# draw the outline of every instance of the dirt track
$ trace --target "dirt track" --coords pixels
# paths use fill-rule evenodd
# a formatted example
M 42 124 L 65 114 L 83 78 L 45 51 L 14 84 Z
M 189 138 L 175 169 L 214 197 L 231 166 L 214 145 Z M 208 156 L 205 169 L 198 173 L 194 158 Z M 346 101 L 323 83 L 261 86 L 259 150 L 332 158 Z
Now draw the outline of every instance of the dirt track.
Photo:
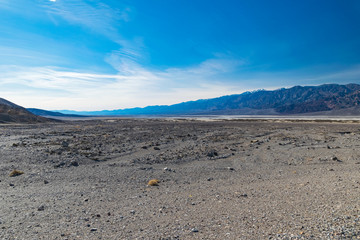
M 160 120 L 120 119 L 71 122 L 60 124 L 36 125 L 0 125 L 0 239 L 331 239 L 360 238 L 360 123 L 279 121 L 269 120 L 207 122 L 184 120 Z M 155 178 L 160 180 L 159 186 L 149 187 L 146 182 Z M 10 172 L 15 169 L 22 170 L 25 174 L 9 178 Z

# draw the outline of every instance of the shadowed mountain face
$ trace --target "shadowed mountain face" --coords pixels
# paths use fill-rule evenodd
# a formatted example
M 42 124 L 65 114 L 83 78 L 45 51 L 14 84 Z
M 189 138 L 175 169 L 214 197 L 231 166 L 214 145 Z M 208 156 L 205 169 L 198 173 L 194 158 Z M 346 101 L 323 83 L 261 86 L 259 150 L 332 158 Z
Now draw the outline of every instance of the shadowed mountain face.
M 257 115 L 300 114 L 310 114 L 314 113 L 350 115 L 359 115 L 360 111 L 360 85 L 354 84 L 343 85 L 333 84 L 327 84 L 319 86 L 297 86 L 286 89 L 285 88 L 272 91 L 260 90 L 252 92 L 247 92 L 242 94 L 225 96 L 217 98 L 193 101 L 186 102 L 168 106 L 151 106 L 143 108 L 137 108 L 107 111 L 87 112 L 61 111 L 64 113 L 74 113 L 86 115 L 152 115 L 167 114 L 171 115 L 182 114 L 222 114 Z
M 24 108 L 13 103 L 2 98 L 0 98 L 0 123 L 38 123 L 47 122 L 51 120 L 41 117 L 37 116 L 31 113 Z

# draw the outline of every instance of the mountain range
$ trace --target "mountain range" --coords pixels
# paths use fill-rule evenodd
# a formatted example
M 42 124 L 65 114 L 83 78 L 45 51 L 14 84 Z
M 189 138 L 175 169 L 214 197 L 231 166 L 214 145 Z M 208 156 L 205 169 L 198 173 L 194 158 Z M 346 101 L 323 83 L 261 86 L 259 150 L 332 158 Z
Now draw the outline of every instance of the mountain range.
M 59 111 L 48 111 L 40 109 L 30 108 L 26 109 L 0 97 L 0 123 L 40 123 L 50 121 L 47 117 L 51 118 L 95 116 L 150 115 L 315 115 L 360 116 L 360 85 L 356 84 L 339 85 L 337 84 L 326 84 L 319 86 L 297 86 L 290 88 L 284 88 L 270 91 L 268 90 L 260 90 L 215 98 L 190 101 L 172 105 L 154 106 L 150 106 L 142 108 L 136 108 L 87 112 L 81 112 L 65 110 Z
M 314 114 L 335 115 L 333 114 L 348 115 L 360 115 L 360 85 L 356 84 L 339 85 L 337 84 L 327 84 L 319 86 L 297 86 L 290 88 L 283 88 L 271 91 L 267 90 L 260 90 L 238 94 L 209 99 L 205 99 L 194 101 L 190 101 L 172 105 L 154 106 L 150 106 L 142 108 L 136 108 L 113 110 L 109 110 L 86 112 L 69 111 L 67 110 L 57 111 L 66 114 L 92 115 L 96 116 L 103 115 L 273 115 Z

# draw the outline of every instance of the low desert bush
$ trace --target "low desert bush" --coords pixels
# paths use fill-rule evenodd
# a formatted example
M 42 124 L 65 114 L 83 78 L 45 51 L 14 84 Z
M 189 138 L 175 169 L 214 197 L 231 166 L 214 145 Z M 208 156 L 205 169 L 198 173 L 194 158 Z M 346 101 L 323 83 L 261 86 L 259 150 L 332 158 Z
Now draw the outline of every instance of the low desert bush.
M 160 181 L 156 179 L 153 179 L 148 182 L 148 186 L 158 186 Z
M 24 174 L 24 172 L 19 170 L 14 170 L 8 175 L 11 177 L 19 176 L 20 175 Z

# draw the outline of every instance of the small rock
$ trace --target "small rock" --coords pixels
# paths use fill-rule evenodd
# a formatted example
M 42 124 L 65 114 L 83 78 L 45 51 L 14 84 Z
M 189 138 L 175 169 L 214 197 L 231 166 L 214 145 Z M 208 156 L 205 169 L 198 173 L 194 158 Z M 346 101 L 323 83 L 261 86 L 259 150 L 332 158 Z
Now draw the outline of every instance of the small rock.
M 209 181 L 215 180 L 211 177 L 206 180 Z
M 39 207 L 38 210 L 39 211 L 44 211 L 45 210 L 45 206 L 43 205 Z
M 166 167 L 163 169 L 165 171 L 174 172 L 176 171 L 167 167 Z
M 63 146 L 61 147 L 67 148 L 69 145 L 69 143 L 65 141 L 63 141 L 61 145 Z
M 54 166 L 54 168 L 59 168 L 64 166 L 65 164 L 65 162 L 62 162 Z
M 79 163 L 76 161 L 74 161 L 70 163 L 71 166 L 75 166 L 75 167 L 79 166 Z
M 91 231 L 94 232 L 92 231 L 97 231 L 97 228 L 91 228 L 90 232 Z
M 11 183 L 8 185 L 13 187 L 14 185 L 15 184 Z
M 195 228 L 193 228 L 192 227 L 191 232 L 199 232 L 199 230 Z
M 131 210 L 130 212 L 131 214 L 135 214 L 136 211 L 135 210 Z
M 211 150 L 211 151 L 207 153 L 207 156 L 211 158 L 216 157 L 214 156 L 218 156 L 218 152 L 215 150 Z
M 160 150 L 160 148 L 158 147 L 154 147 L 154 150 Z
M 48 184 L 49 182 L 50 181 L 44 180 L 44 184 Z
M 228 170 L 232 171 L 236 170 L 235 169 L 231 167 L 227 167 Z
M 334 169 L 328 169 L 328 171 L 334 171 Z

